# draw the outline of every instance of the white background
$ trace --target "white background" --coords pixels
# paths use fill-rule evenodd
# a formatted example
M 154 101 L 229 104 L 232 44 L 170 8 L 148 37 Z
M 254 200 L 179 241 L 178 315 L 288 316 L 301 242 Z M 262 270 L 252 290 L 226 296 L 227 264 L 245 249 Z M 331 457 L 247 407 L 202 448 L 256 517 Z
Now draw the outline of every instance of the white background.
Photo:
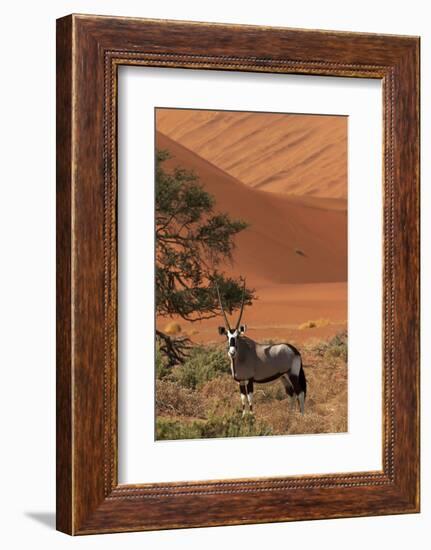
M 131 0 L 24 2 L 18 0 L 2 5 L 2 78 L 0 109 L 1 153 L 0 248 L 1 252 L 0 317 L 2 383 L 0 387 L 1 457 L 1 483 L 0 514 L 2 546 L 9 549 L 26 547 L 56 549 L 68 547 L 91 548 L 184 548 L 188 549 L 230 547 L 259 548 L 273 544 L 304 550 L 319 547 L 335 549 L 362 549 L 368 546 L 403 550 L 407 547 L 426 548 L 431 517 L 430 438 L 431 407 L 427 392 L 423 391 L 422 410 L 422 515 L 332 520 L 326 521 L 98 536 L 74 539 L 53 531 L 55 492 L 54 460 L 55 454 L 55 309 L 54 305 L 55 227 L 55 18 L 71 12 L 123 15 L 360 31 L 413 34 L 422 35 L 422 151 L 431 150 L 430 96 L 431 36 L 426 2 L 415 0 L 409 2 L 364 0 L 359 2 L 305 0 L 293 3 L 269 1 L 262 3 L 241 2 L 163 1 L 145 3 Z M 423 154 L 422 233 L 423 253 L 422 270 L 422 328 L 425 335 L 431 332 L 431 208 L 430 167 L 427 157 Z M 422 338 L 422 388 L 430 388 L 431 338 Z
M 119 402 L 119 481 L 133 483 L 258 477 L 377 470 L 382 469 L 381 448 L 381 393 L 382 303 L 381 299 L 382 233 L 382 89 L 380 80 L 372 80 L 255 74 L 134 67 L 121 67 L 119 75 Z M 148 242 L 154 231 L 154 109 L 155 105 L 188 108 L 266 111 L 348 115 L 349 173 L 348 203 L 349 341 L 349 406 L 348 433 L 269 437 L 212 439 L 187 441 L 154 441 L 154 271 L 147 268 L 154 262 L 154 251 Z M 364 361 L 364 341 L 366 345 L 368 359 Z M 364 225 L 364 211 L 368 221 Z

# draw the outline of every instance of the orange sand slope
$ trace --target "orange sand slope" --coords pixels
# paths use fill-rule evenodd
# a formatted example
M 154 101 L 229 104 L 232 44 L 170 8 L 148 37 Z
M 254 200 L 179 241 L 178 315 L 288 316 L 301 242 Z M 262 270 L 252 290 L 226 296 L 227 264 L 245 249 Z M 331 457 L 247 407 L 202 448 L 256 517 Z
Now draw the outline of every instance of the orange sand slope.
M 157 130 L 191 150 L 248 186 L 272 192 L 347 199 L 347 116 L 301 115 L 174 109 L 156 109 Z
M 188 169 L 193 169 L 200 179 L 206 190 L 216 197 L 216 210 L 228 213 L 231 217 L 247 221 L 251 225 L 237 236 L 234 254 L 234 264 L 222 266 L 226 272 L 247 277 L 247 285 L 258 288 L 279 284 L 306 283 L 324 283 L 345 282 L 347 278 L 347 220 L 346 201 L 299 197 L 292 198 L 284 194 L 265 192 L 245 185 L 212 164 L 158 132 L 157 139 L 157 148 L 168 149 L 174 157 L 165 163 L 167 167 L 179 166 Z

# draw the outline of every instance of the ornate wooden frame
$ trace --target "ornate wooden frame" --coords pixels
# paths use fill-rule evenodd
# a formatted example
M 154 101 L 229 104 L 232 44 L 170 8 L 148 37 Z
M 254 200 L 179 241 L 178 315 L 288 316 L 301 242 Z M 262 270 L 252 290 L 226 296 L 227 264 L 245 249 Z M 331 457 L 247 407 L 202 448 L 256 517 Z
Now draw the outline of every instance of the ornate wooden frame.
M 121 18 L 73 15 L 57 20 L 57 529 L 70 534 L 79 534 L 388 514 L 419 512 L 419 38 L 412 37 Z M 383 471 L 355 473 L 199 482 L 119 485 L 117 480 L 116 233 L 116 109 L 117 67 L 123 64 L 272 73 L 286 73 L 375 78 L 382 80 L 384 108 L 384 196 L 383 419 Z

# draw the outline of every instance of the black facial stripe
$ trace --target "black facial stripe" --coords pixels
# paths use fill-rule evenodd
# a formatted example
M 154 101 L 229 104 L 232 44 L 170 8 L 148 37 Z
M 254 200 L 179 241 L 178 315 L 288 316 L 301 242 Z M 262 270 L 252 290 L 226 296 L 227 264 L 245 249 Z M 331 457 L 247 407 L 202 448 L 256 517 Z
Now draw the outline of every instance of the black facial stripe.
M 230 347 L 235 347 L 235 338 L 231 337 L 229 343 Z

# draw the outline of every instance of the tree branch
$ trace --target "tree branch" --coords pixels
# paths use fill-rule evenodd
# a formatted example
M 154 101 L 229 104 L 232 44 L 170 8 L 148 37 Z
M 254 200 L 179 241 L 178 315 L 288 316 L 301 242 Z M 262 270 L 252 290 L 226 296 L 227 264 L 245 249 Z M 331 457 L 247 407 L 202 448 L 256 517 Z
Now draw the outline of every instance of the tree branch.
M 176 339 L 170 337 L 166 334 L 156 329 L 156 336 L 159 340 L 160 344 L 160 350 L 165 354 L 168 359 L 168 366 L 171 367 L 179 364 L 183 364 L 188 355 L 188 351 L 192 348 L 192 342 L 188 337 L 174 338 Z

